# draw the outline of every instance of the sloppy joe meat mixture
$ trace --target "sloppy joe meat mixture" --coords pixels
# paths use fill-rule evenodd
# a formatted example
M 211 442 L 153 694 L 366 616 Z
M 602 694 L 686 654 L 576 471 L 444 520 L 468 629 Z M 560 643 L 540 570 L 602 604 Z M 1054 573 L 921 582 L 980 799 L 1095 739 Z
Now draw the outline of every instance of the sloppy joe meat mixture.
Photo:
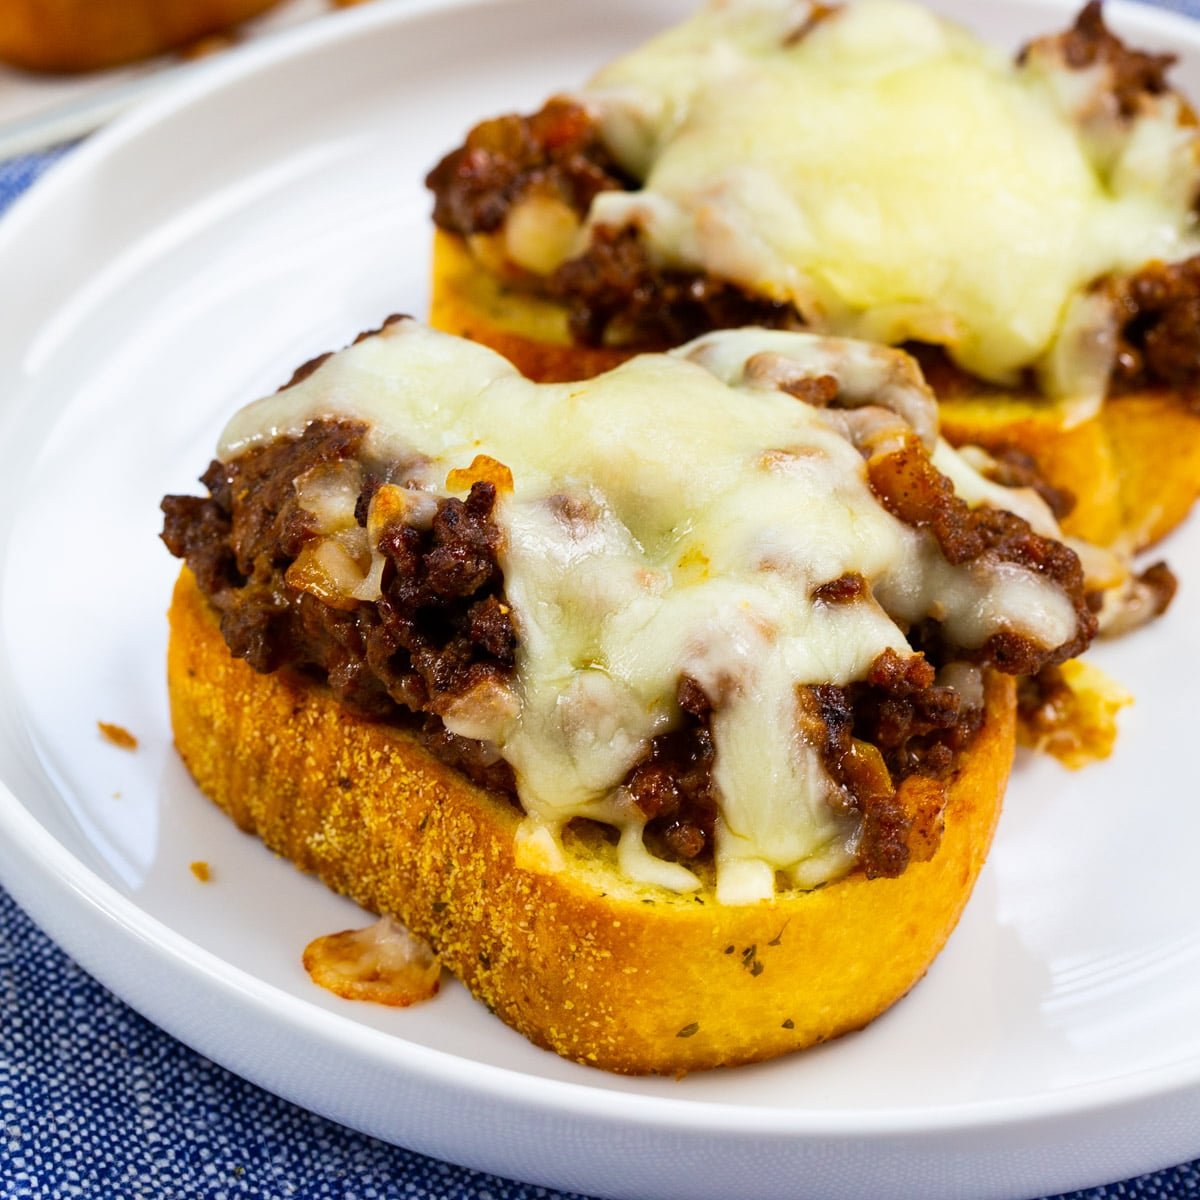
M 225 462 L 214 461 L 202 477 L 208 497 L 169 496 L 163 500 L 165 543 L 175 556 L 185 559 L 220 618 L 221 631 L 232 653 L 261 673 L 286 668 L 323 682 L 350 711 L 415 731 L 432 753 L 480 786 L 516 801 L 514 774 L 494 746 L 452 734 L 441 721 L 455 699 L 490 679 L 509 680 L 514 670 L 518 640 L 504 593 L 493 482 L 476 480 L 465 498 L 422 496 L 424 502 L 378 528 L 371 518 L 373 496 L 388 480 L 388 468 L 364 456 L 365 426 L 349 421 L 317 420 L 298 437 L 280 438 Z M 881 653 L 863 680 L 846 687 L 822 685 L 801 689 L 799 719 L 838 789 L 832 803 L 861 817 L 858 860 L 868 876 L 893 876 L 937 849 L 945 784 L 982 721 L 982 668 L 1030 674 L 1079 652 L 1095 631 L 1077 558 L 1060 544 L 1035 534 L 1024 520 L 1007 513 L 967 507 L 914 441 L 874 464 L 869 482 L 883 504 L 901 521 L 929 531 L 950 561 L 962 564 L 981 558 L 1018 563 L 1050 578 L 1072 599 L 1079 620 L 1076 639 L 1051 651 L 1016 633 L 994 634 L 979 648 L 956 647 L 933 620 L 908 632 L 924 658 Z M 655 738 L 624 784 L 647 819 L 647 843 L 662 856 L 691 863 L 711 858 L 717 805 L 713 789 L 712 701 L 694 679 L 682 674 L 676 687 L 680 716 L 676 729 Z M 382 557 L 378 595 L 369 601 L 336 591 L 312 564 L 325 538 L 315 494 L 332 483 L 354 489 L 352 537 L 342 543 Z M 819 585 L 813 597 L 825 605 L 855 603 L 866 589 L 862 578 L 850 575 Z
M 1146 95 L 1162 95 L 1170 89 L 1165 75 L 1177 60 L 1173 54 L 1160 55 L 1143 52 L 1127 46 L 1106 27 L 1103 20 L 1101 0 L 1088 0 L 1071 28 L 1054 39 L 1062 49 L 1064 61 L 1072 70 L 1086 70 L 1101 64 L 1113 68 L 1112 89 L 1117 106 L 1122 116 L 1133 116 L 1139 111 L 1141 98 Z M 1024 61 L 1028 50 L 1027 46 L 1018 57 L 1018 61 Z
M 509 282 L 545 293 L 566 307 L 572 337 L 582 344 L 623 346 L 647 350 L 666 349 L 712 330 L 753 324 L 773 328 L 803 328 L 802 316 L 789 304 L 772 301 L 712 275 L 664 268 L 656 264 L 637 230 L 596 227 L 588 248 L 544 277 L 520 276 Z M 584 107 L 557 97 L 531 116 L 507 115 L 482 122 L 429 173 L 426 182 L 435 195 L 434 222 L 443 230 L 466 237 L 497 232 L 514 205 L 536 196 L 565 204 L 582 222 L 599 191 L 637 189 L 638 183 L 617 166 Z M 1096 280 L 1115 300 L 1118 314 L 1117 358 L 1111 386 L 1114 394 L 1159 386 L 1170 388 L 1191 408 L 1200 410 L 1200 255 L 1175 264 L 1152 262 L 1129 276 Z M 1137 113 L 1141 99 L 1167 92 L 1166 74 L 1175 57 L 1145 53 L 1127 46 L 1104 25 L 1099 0 L 1090 0 L 1071 28 L 1055 39 L 1069 68 L 1085 71 L 1099 63 L 1111 68 L 1113 100 L 1124 117 Z

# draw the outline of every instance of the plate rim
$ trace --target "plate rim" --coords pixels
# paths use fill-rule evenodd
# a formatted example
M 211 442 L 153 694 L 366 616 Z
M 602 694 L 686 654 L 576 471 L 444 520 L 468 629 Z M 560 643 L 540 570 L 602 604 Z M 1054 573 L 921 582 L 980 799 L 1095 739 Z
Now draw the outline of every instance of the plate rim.
M 389 1059 L 412 1057 L 416 1061 L 395 1063 L 436 1079 L 483 1089 L 501 1098 L 511 1098 L 513 1085 L 535 1085 L 537 1094 L 520 1097 L 542 1108 L 625 1124 L 630 1118 L 673 1127 L 682 1115 L 681 1129 L 713 1133 L 748 1132 L 767 1137 L 826 1136 L 876 1137 L 966 1131 L 983 1127 L 1017 1127 L 1057 1116 L 1080 1116 L 1200 1087 L 1200 1054 L 1170 1065 L 1047 1092 L 1033 1100 L 1018 1098 L 901 1109 L 794 1108 L 782 1109 L 643 1095 L 593 1087 L 586 1083 L 541 1078 L 410 1041 L 401 1035 L 373 1028 L 299 998 L 208 951 L 140 907 L 93 871 L 55 838 L 0 779 L 0 866 L 12 849 L 25 850 L 34 875 L 69 888 L 114 923 L 122 933 L 158 948 L 178 970 L 213 981 L 232 997 L 285 1014 L 293 1028 L 314 1027 L 340 1043 L 361 1043 L 356 1050 L 376 1050 Z M 36 921 L 38 905 L 23 902 L 29 886 L 19 870 L 5 873 L 0 883 L 22 893 L 21 905 Z M 591 1106 L 597 1096 L 619 1102 L 621 1112 L 594 1112 Z M 942 1123 L 930 1123 L 931 1114 L 940 1114 Z

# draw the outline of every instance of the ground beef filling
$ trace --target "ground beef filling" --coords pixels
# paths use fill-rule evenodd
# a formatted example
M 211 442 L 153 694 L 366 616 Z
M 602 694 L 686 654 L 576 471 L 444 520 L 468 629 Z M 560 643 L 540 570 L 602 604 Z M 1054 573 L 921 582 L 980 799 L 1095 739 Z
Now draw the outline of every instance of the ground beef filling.
M 637 229 L 596 228 L 589 248 L 544 279 L 528 276 L 523 283 L 556 299 L 566 308 L 572 336 L 582 345 L 654 350 L 669 348 L 713 330 L 753 325 L 799 329 L 804 323 L 794 306 L 760 297 L 731 282 L 709 274 L 668 269 L 656 264 Z M 427 175 L 426 183 L 434 195 L 434 222 L 442 229 L 466 237 L 497 232 L 517 203 L 534 196 L 558 199 L 583 222 L 596 195 L 605 190 L 634 190 L 641 184 L 620 168 L 604 144 L 597 124 L 581 105 L 556 97 L 531 116 L 508 115 L 481 123 Z M 1115 393 L 1166 386 L 1200 412 L 1200 256 L 1175 265 L 1153 263 L 1130 277 L 1103 282 L 1118 307 L 1121 331 L 1113 385 Z M 1070 30 L 1035 43 L 1057 46 L 1065 65 L 1081 71 L 1102 64 L 1111 68 L 1114 102 L 1123 117 L 1134 118 L 1146 100 L 1169 91 L 1166 74 L 1175 56 L 1143 53 L 1127 46 L 1104 26 L 1099 0 L 1086 4 Z M 987 394 L 993 387 L 954 368 L 940 373 L 934 361 L 931 381 L 938 395 Z M 828 17 L 836 6 L 820 6 L 819 19 Z M 929 367 L 920 347 L 907 346 Z M 1036 382 L 1030 374 L 1024 386 L 1036 392 Z
M 1073 26 L 1062 34 L 1030 44 L 1057 46 L 1066 65 L 1073 70 L 1086 70 L 1100 65 L 1110 68 L 1112 73 L 1112 92 L 1120 114 L 1125 117 L 1135 117 L 1141 109 L 1144 97 L 1161 95 L 1168 91 L 1167 73 L 1177 60 L 1174 54 L 1150 54 L 1130 48 L 1111 32 L 1104 23 L 1101 0 L 1089 0 L 1078 15 Z M 1017 61 L 1024 61 L 1031 47 L 1025 47 L 1019 55 Z
M 846 687 L 820 685 L 799 689 L 800 735 L 818 748 L 833 788 L 828 799 L 834 809 L 860 817 L 856 857 L 868 878 L 899 876 L 911 862 L 929 859 L 940 843 L 947 786 L 958 755 L 967 748 L 982 724 L 983 709 L 972 689 L 939 684 L 934 666 L 923 658 L 899 655 L 888 649 L 876 659 L 865 680 Z M 647 819 L 646 843 L 662 856 L 688 862 L 710 855 L 717 810 L 711 774 L 714 757 L 711 723 L 713 706 L 698 683 L 685 675 L 680 681 L 677 698 L 685 718 L 679 728 L 654 739 L 648 752 L 625 781 L 631 796 Z M 978 668 L 959 668 L 970 673 L 982 696 L 982 681 Z
M 1001 446 L 989 452 L 993 462 L 982 473 L 989 479 L 1003 486 L 1013 488 L 1028 488 L 1036 492 L 1045 502 L 1056 519 L 1061 523 L 1076 507 L 1076 495 L 1070 490 L 1056 486 L 1047 479 L 1036 459 L 1025 451 L 1013 446 Z
M 490 746 L 448 733 L 439 716 L 454 699 L 491 677 L 506 682 L 514 668 L 515 636 L 502 595 L 502 577 L 495 560 L 499 532 L 490 518 L 496 490 L 486 481 L 474 484 L 466 500 L 440 499 L 426 529 L 397 524 L 383 531 L 378 548 L 387 558 L 378 601 L 331 604 L 289 584 L 285 576 L 314 538 L 314 515 L 300 505 L 294 481 L 317 467 L 357 460 L 365 428 L 352 422 L 314 422 L 300 438 L 278 440 L 226 464 L 214 462 L 202 478 L 210 497 L 168 496 L 164 501 L 164 540 L 173 554 L 185 559 L 220 616 L 221 631 L 232 653 L 262 673 L 287 667 L 324 680 L 342 704 L 362 716 L 395 721 L 418 730 L 431 750 L 479 784 L 512 795 L 513 772 Z M 367 467 L 356 513 L 361 526 L 380 476 Z
M 514 670 L 516 639 L 496 558 L 500 534 L 492 518 L 496 494 L 492 482 L 475 481 L 465 499 L 429 499 L 430 511 L 417 523 L 392 522 L 377 533 L 377 550 L 385 557 L 378 600 L 316 595 L 302 585 L 306 558 L 323 537 L 316 514 L 304 506 L 304 481 L 348 471 L 360 482 L 353 522 L 365 531 L 374 497 L 388 473 L 363 457 L 364 426 L 351 421 L 314 421 L 300 437 L 278 439 L 226 463 L 213 462 L 202 478 L 208 497 L 169 496 L 163 500 L 165 544 L 188 565 L 220 617 L 221 631 L 232 653 L 260 672 L 290 669 L 327 683 L 337 699 L 353 712 L 415 730 L 432 753 L 479 785 L 516 800 L 513 772 L 493 746 L 451 734 L 441 719 L 456 699 L 491 680 L 508 683 Z M 800 733 L 819 749 L 832 784 L 831 805 L 862 818 L 857 855 L 868 876 L 896 875 L 937 848 L 946 779 L 982 721 L 980 668 L 962 664 L 965 655 L 924 630 L 927 658 L 882 654 L 859 684 L 800 689 Z M 656 853 L 693 863 L 711 858 L 717 805 L 713 784 L 712 702 L 696 682 L 684 675 L 679 684 L 680 727 L 656 738 L 623 783 L 647 820 L 647 841 Z M 937 489 L 921 502 L 940 513 L 939 541 L 962 555 L 997 551 L 1023 563 L 1054 561 L 1039 539 L 1004 526 L 1008 539 L 987 541 L 992 524 L 956 513 Z M 830 605 L 856 602 L 867 588 L 860 576 L 848 575 L 815 589 L 814 599 Z M 974 658 L 1011 670 L 1013 657 L 994 646 Z M 958 687 L 940 681 L 936 665 L 957 661 Z M 918 502 L 901 489 L 909 517 L 931 523 L 911 507 Z M 974 673 L 971 687 L 961 687 L 961 672 Z M 1015 658 L 1028 665 L 1029 649 Z
M 770 328 L 800 328 L 803 322 L 792 305 L 756 296 L 738 286 L 707 274 L 669 269 L 655 264 L 638 229 L 597 227 L 587 251 L 559 267 L 547 282 L 547 293 L 566 307 L 571 334 L 581 344 L 663 349 L 678 345 L 713 330 L 755 325 Z
M 931 533 L 949 564 L 959 566 L 978 561 L 1016 564 L 1047 578 L 1063 590 L 1073 604 L 1077 620 L 1075 637 L 1057 648 L 1048 648 L 1015 630 L 992 633 L 979 648 L 956 649 L 956 657 L 1018 675 L 1034 675 L 1047 665 L 1060 663 L 1082 652 L 1095 635 L 1098 621 L 1088 605 L 1081 564 L 1076 554 L 1060 542 L 1036 534 L 1025 519 L 1003 510 L 982 506 L 973 509 L 955 494 L 951 481 L 934 467 L 915 438 L 909 438 L 901 449 L 873 457 L 868 464 L 868 481 L 874 493 L 891 513 L 910 526 Z M 936 622 L 925 622 L 920 635 L 921 648 L 939 662 L 943 635 Z
M 471 129 L 463 145 L 445 156 L 429 173 L 425 182 L 435 195 L 434 221 L 440 228 L 464 236 L 493 233 L 502 226 L 510 210 L 521 201 L 535 195 L 559 200 L 582 219 L 599 191 L 631 189 L 637 184 L 620 169 L 603 143 L 597 126 L 581 106 L 557 97 L 529 117 L 512 114 L 485 121 Z
M 1178 394 L 1192 411 L 1200 414 L 1200 254 L 1176 264 L 1152 263 L 1130 277 L 1112 281 L 1107 288 L 1116 305 L 1120 324 L 1113 382 L 1116 389 L 1124 392 L 1166 385 Z

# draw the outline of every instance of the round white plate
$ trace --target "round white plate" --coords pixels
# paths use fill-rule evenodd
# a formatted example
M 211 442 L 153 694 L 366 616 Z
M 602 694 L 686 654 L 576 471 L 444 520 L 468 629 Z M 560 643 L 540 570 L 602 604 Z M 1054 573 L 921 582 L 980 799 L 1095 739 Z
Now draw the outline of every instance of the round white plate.
M 194 490 L 226 416 L 320 350 L 342 345 L 392 311 L 424 312 L 429 228 L 422 175 L 477 117 L 534 104 L 685 11 L 686 1 L 413 3 L 369 7 L 229 57 L 79 150 L 0 224 L 0 275 L 6 295 L 0 353 L 0 876 L 36 919 L 92 973 L 152 1019 L 215 1060 L 289 1098 L 364 1131 L 460 1163 L 557 1187 L 617 1197 L 1019 1197 L 1115 1179 L 1200 1155 L 1200 879 L 1194 849 L 1200 839 L 1191 665 L 1199 661 L 1200 524 L 1165 547 L 1182 576 L 1183 597 L 1165 620 L 1096 655 L 1139 696 L 1112 761 L 1074 775 L 1047 761 L 1020 761 L 995 850 L 957 935 L 916 992 L 865 1032 L 782 1062 L 678 1080 L 625 1080 L 564 1062 L 525 1043 L 452 983 L 435 1002 L 404 1012 L 340 1001 L 311 985 L 298 959 L 311 937 L 361 922 L 361 914 L 242 835 L 198 794 L 172 751 L 163 684 L 164 612 L 176 566 L 156 539 L 163 493 Z M 1005 46 L 1067 22 L 1064 3 L 941 1 Z M 1181 50 L 1180 77 L 1200 96 L 1200 33 L 1182 20 L 1114 3 L 1110 16 L 1141 43 Z M 124 724 L 141 742 L 133 754 L 101 740 L 97 720 Z M 208 885 L 188 871 L 194 859 L 212 864 Z

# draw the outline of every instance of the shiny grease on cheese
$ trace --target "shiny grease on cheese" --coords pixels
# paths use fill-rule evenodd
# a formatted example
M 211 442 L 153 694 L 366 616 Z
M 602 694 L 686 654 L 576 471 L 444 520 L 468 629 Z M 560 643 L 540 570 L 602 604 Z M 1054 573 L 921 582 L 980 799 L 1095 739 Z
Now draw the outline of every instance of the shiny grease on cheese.
M 884 649 L 910 654 L 902 629 L 931 615 L 944 622 L 955 643 L 977 647 L 998 630 L 1018 631 L 1049 647 L 1070 639 L 1076 625 L 1072 605 L 1058 587 L 1026 568 L 984 560 L 951 568 L 931 537 L 893 518 L 868 488 L 864 459 L 833 413 L 801 402 L 749 367 L 768 354 L 792 362 L 798 371 L 845 378 L 847 393 L 903 356 L 877 347 L 801 334 L 744 331 L 710 335 L 669 355 L 643 356 L 589 382 L 535 385 L 491 351 L 403 320 L 330 359 L 305 380 L 235 415 L 222 437 L 223 458 L 327 416 L 365 422 L 366 453 L 389 471 L 390 494 L 407 498 L 465 490 L 482 462 L 507 477 L 494 513 L 503 538 L 499 559 L 519 638 L 513 691 L 476 696 L 445 718 L 450 731 L 491 742 L 514 768 L 530 854 L 553 861 L 558 832 L 573 817 L 591 817 L 620 829 L 619 860 L 629 877 L 682 892 L 700 886 L 690 869 L 649 855 L 641 840 L 645 819 L 620 785 L 654 739 L 681 720 L 675 694 L 681 675 L 693 676 L 711 699 L 719 814 L 715 845 L 719 899 L 748 902 L 772 894 L 778 874 L 795 886 L 813 886 L 853 866 L 857 820 L 827 803 L 832 786 L 816 748 L 801 733 L 796 690 L 804 684 L 856 682 Z M 813 598 L 813 589 L 853 571 L 866 579 L 871 593 L 854 604 L 830 605 Z M 991 486 L 940 442 L 968 499 L 991 500 Z M 1032 494 L 1024 498 L 1041 522 L 1053 522 Z M 917 376 L 911 402 L 933 404 Z
M 637 192 L 602 192 L 593 203 L 588 226 L 637 226 L 662 264 L 707 272 L 794 305 L 813 329 L 892 343 L 913 339 L 943 345 L 962 367 L 990 381 L 1015 384 L 1022 368 L 1037 368 L 1046 392 L 1084 402 L 1102 397 L 1113 355 L 1113 314 L 1087 286 L 1109 273 L 1131 271 L 1153 259 L 1180 260 L 1198 249 L 1193 208 L 1199 179 L 1196 131 L 1183 122 L 1177 95 L 1156 96 L 1135 119 L 1113 117 L 1103 102 L 1105 66 L 1072 71 L 1048 43 L 1017 64 L 909 0 L 852 0 L 825 11 L 802 0 L 712 0 L 693 17 L 606 68 L 580 94 L 621 165 L 644 183 Z

